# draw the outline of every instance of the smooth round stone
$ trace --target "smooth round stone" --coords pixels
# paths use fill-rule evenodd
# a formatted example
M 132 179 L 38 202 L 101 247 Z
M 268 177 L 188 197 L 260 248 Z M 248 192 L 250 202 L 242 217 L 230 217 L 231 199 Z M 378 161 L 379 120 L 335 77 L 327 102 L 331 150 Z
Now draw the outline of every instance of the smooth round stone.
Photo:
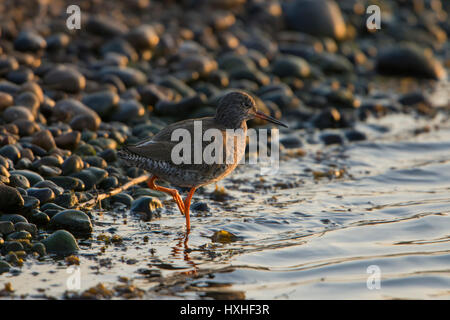
M 74 173 L 79 172 L 84 168 L 84 163 L 82 159 L 82 158 L 77 155 L 72 155 L 65 160 L 62 165 L 62 174 L 65 175 Z
M 23 196 L 24 202 L 24 211 L 26 212 L 30 212 L 31 210 L 39 208 L 40 202 L 38 198 L 30 196 Z
M 346 138 L 350 141 L 362 141 L 367 139 L 366 135 L 362 132 L 355 130 L 350 130 L 345 133 Z
M 32 171 L 28 170 L 14 170 L 10 171 L 11 175 L 16 174 L 22 175 L 26 177 L 32 187 L 33 186 L 39 182 L 44 181 L 44 178 L 40 175 Z
M 113 20 L 107 17 L 96 15 L 92 15 L 87 19 L 86 26 L 86 30 L 91 33 L 96 34 L 102 37 L 112 37 L 121 36 L 125 34 L 128 30 L 128 28 L 117 20 Z
M 30 188 L 30 184 L 28 180 L 25 176 L 18 174 L 14 174 L 9 177 L 10 181 L 9 185 L 12 187 L 20 187 L 26 189 Z
M 92 171 L 88 171 L 87 169 L 83 169 L 82 171 L 75 173 L 71 174 L 71 177 L 77 178 L 83 181 L 83 182 L 85 186 L 85 190 L 89 190 L 93 188 L 97 181 L 97 177 L 96 176 Z
M 327 74 L 345 74 L 353 72 L 354 68 L 351 62 L 344 56 L 327 52 L 323 52 L 315 55 L 312 59 L 316 64 L 318 64 L 322 71 Z
M 101 69 L 99 76 L 102 77 L 108 75 L 112 75 L 116 76 L 124 83 L 126 87 L 132 87 L 145 84 L 146 80 L 145 74 L 140 71 L 136 69 L 125 67 L 117 67 L 109 66 Z
M 21 106 L 12 106 L 10 107 L 9 107 L 4 111 L 2 116 L 4 120 L 8 123 L 14 122 L 15 120 L 22 119 L 32 121 L 36 120 L 35 119 L 31 111 L 25 107 Z
M 15 105 L 24 106 L 29 110 L 32 112 L 33 116 L 36 116 L 40 105 L 40 102 L 38 96 L 34 93 L 30 91 L 25 91 L 16 96 L 14 100 L 15 101 Z
M 7 272 L 9 272 L 12 267 L 9 263 L 5 262 L 7 261 L 0 260 L 0 274 Z
M 89 216 L 83 212 L 78 210 L 72 210 L 68 209 L 70 210 L 65 210 L 58 213 L 51 218 L 50 222 L 49 227 L 53 229 L 64 229 L 74 234 L 84 234 L 92 232 L 92 225 Z
M 9 221 L 13 223 L 14 224 L 18 222 L 28 222 L 27 220 L 24 216 L 17 214 L 3 214 L 1 215 L 0 216 L 0 221 Z
M 22 31 L 18 36 L 14 42 L 14 48 L 19 51 L 28 51 L 35 52 L 46 48 L 46 43 L 45 39 L 38 34 L 34 32 L 30 31 Z
M 117 178 L 113 176 L 105 178 L 99 185 L 99 188 L 105 190 L 113 189 L 118 187 L 119 186 L 119 182 Z
M 57 167 L 42 165 L 43 166 L 39 166 L 37 171 L 43 176 L 46 177 L 53 177 L 58 176 L 60 175 L 62 171 Z
M 85 89 L 86 84 L 86 80 L 84 76 L 76 69 L 60 65 L 46 73 L 43 79 L 44 84 L 50 87 L 55 90 L 61 90 L 70 93 L 77 93 Z
M 30 136 L 40 130 L 39 126 L 36 122 L 25 119 L 18 119 L 12 122 L 12 123 L 17 126 L 18 130 L 19 130 L 19 134 L 21 137 L 26 136 Z
M 22 222 L 19 222 L 15 224 L 14 227 L 16 231 L 25 231 L 29 232 L 32 236 L 35 236 L 37 233 L 37 228 L 35 224 Z
M 4 92 L 9 94 L 14 95 L 20 90 L 20 86 L 18 86 L 18 85 L 6 80 L 2 81 L 0 81 L 0 92 Z
M 34 243 L 31 249 L 32 252 L 34 252 L 38 253 L 41 258 L 47 254 L 46 248 L 44 244 L 40 242 L 36 242 L 38 243 Z
M 99 153 L 99 156 L 103 158 L 105 161 L 109 163 L 117 161 L 118 157 L 117 155 L 117 151 L 113 149 L 110 149 L 108 148 Z
M 16 169 L 22 170 L 26 169 L 30 169 L 32 165 L 31 160 L 30 160 L 27 158 L 23 158 L 18 161 L 17 162 L 15 166 Z
M 335 1 L 331 0 L 296 0 L 296 1 L 286 4 L 283 10 L 286 22 L 289 28 L 298 31 L 320 37 L 329 37 L 339 40 L 344 38 L 346 34 L 346 25 L 339 7 Z
M 44 226 L 48 224 L 50 220 L 50 218 L 46 213 L 41 211 L 36 211 L 38 212 L 33 213 L 30 218 L 31 222 L 39 226 Z
M 16 212 L 21 210 L 24 206 L 24 199 L 20 193 L 17 189 L 0 183 L 0 212 Z
M 57 146 L 60 148 L 68 150 L 72 150 L 76 148 L 79 144 L 81 140 L 81 133 L 78 131 L 72 131 L 67 133 L 58 136 L 54 139 Z
M 349 123 L 347 119 L 335 109 L 326 109 L 319 114 L 313 118 L 312 122 L 315 127 L 320 129 L 331 128 L 339 128 L 348 127 Z
M 144 221 L 149 221 L 157 217 L 161 217 L 158 209 L 162 208 L 162 204 L 160 200 L 156 198 L 148 196 L 143 196 L 133 202 L 130 209 L 130 213 L 140 215 Z
M 126 41 L 122 39 L 118 38 L 111 40 L 107 42 L 101 47 L 100 51 L 103 57 L 107 57 L 112 53 L 121 55 L 125 57 L 131 62 L 136 62 L 138 59 L 138 55 L 135 49 Z
M 40 202 L 42 204 L 49 202 L 55 199 L 55 195 L 51 188 L 33 188 L 35 187 L 27 189 L 27 191 L 28 195 L 37 198 Z
M 123 193 L 123 192 L 109 198 L 111 204 L 116 203 L 116 202 L 121 203 L 127 206 L 127 207 L 131 207 L 132 203 L 134 200 L 132 196 L 126 193 Z
M 49 236 L 49 237 L 42 241 L 46 248 L 46 252 L 53 253 L 60 255 L 68 255 L 76 253 L 79 249 L 76 240 L 73 235 L 69 232 L 65 230 L 58 230 Z
M 9 94 L 4 92 L 0 92 L 0 111 L 2 111 L 7 108 L 13 105 L 14 101 L 12 95 Z
M 159 43 L 159 38 L 155 30 L 152 26 L 148 25 L 140 25 L 139 27 L 133 28 L 125 35 L 125 39 L 134 47 L 139 50 L 145 50 L 152 49 Z
M 334 133 L 325 133 L 321 135 L 320 138 L 326 145 L 337 144 L 343 144 L 343 139 L 341 135 Z
M 288 149 L 294 148 L 298 148 L 302 147 L 303 144 L 300 138 L 294 135 L 289 135 L 291 136 L 287 136 L 280 139 L 280 142 L 283 146 L 284 147 Z
M 442 65 L 437 59 L 433 57 L 431 52 L 428 53 L 419 47 L 413 44 L 402 44 L 389 48 L 383 49 L 378 55 L 376 61 L 376 68 L 377 72 L 387 75 L 404 76 L 410 76 L 420 78 L 445 79 L 447 74 L 444 67 Z
M 21 158 L 21 154 L 19 150 L 16 146 L 12 145 L 6 145 L 0 148 L 0 155 L 11 160 L 14 163 L 20 159 Z
M 277 58 L 272 65 L 272 73 L 282 78 L 285 77 L 293 77 L 304 78 L 310 76 L 310 69 L 309 65 L 307 61 L 299 57 L 288 55 L 284 55 Z
M 24 247 L 21 242 L 13 240 L 11 240 L 6 242 L 4 247 L 2 249 L 3 252 L 7 253 L 11 251 L 15 252 L 16 251 L 23 251 L 24 249 Z
M 55 184 L 53 181 L 48 180 L 44 180 L 44 181 L 38 183 L 33 186 L 36 188 L 50 188 L 56 196 L 61 195 L 64 191 L 64 189 Z
M 6 239 L 9 241 L 14 240 L 22 240 L 20 239 L 30 240 L 32 239 L 32 235 L 27 231 L 23 230 L 21 231 L 17 231 L 12 233 L 8 235 Z
M 74 193 L 70 192 L 64 192 L 62 195 L 58 196 L 55 198 L 54 203 L 65 208 L 69 208 L 73 207 L 78 203 L 78 199 Z
M 101 119 L 96 112 L 89 108 L 79 101 L 72 99 L 64 99 L 57 102 L 54 107 L 53 111 L 53 115 L 58 119 L 71 122 L 71 127 L 76 130 L 81 131 L 88 129 L 92 131 L 96 131 L 100 125 Z
M 10 160 L 0 155 L 0 165 L 1 165 L 7 169 L 11 168 L 12 167 L 12 163 L 10 166 Z
M 207 203 L 203 202 L 196 202 L 191 205 L 191 210 L 196 211 L 206 212 L 210 211 L 210 210 Z
M 39 84 L 33 81 L 29 81 L 31 82 L 24 83 L 21 87 L 20 93 L 21 92 L 29 92 L 34 94 L 38 99 L 39 103 L 43 103 L 44 101 L 45 100 L 43 91 Z
M 22 84 L 28 81 L 32 81 L 34 77 L 34 73 L 29 69 L 24 67 L 20 67 L 19 69 L 10 71 L 6 76 L 6 79 L 14 83 L 18 84 Z
M 116 121 L 126 122 L 142 117 L 145 113 L 145 109 L 143 105 L 137 101 L 135 100 L 122 100 L 119 102 L 118 109 L 111 115 L 111 120 Z
M 49 130 L 43 130 L 34 134 L 31 141 L 34 144 L 40 147 L 41 147 L 47 151 L 49 151 L 54 148 L 56 147 L 56 145 L 53 136 Z
M 56 167 L 60 167 L 62 165 L 63 161 L 62 157 L 56 154 L 55 155 L 47 156 L 41 158 L 33 162 L 33 168 L 37 168 L 42 165 L 52 166 Z
M 93 110 L 98 113 L 100 117 L 104 117 L 110 115 L 117 107 L 119 101 L 119 97 L 116 93 L 109 91 L 104 91 L 100 92 L 97 92 L 90 94 L 84 96 L 82 100 L 83 103 Z
M 82 156 L 92 156 L 96 155 L 96 149 L 91 145 L 87 143 L 81 145 L 75 150 L 75 154 Z
M 107 167 L 108 166 L 106 161 L 102 158 L 98 156 L 87 156 L 89 157 L 85 157 L 83 160 L 91 166 L 96 167 L 103 169 L 106 169 Z
M 69 190 L 82 191 L 86 188 L 83 181 L 77 178 L 65 176 L 59 176 L 57 177 L 50 177 L 47 179 L 53 182 L 60 187 L 61 187 L 65 190 Z
M 117 143 L 115 140 L 108 138 L 96 138 L 98 139 L 91 140 L 90 139 L 89 144 L 93 146 L 97 146 L 101 148 L 102 149 L 116 149 L 117 147 Z
M 0 234 L 5 235 L 7 235 L 14 232 L 15 231 L 14 224 L 10 221 L 0 221 Z

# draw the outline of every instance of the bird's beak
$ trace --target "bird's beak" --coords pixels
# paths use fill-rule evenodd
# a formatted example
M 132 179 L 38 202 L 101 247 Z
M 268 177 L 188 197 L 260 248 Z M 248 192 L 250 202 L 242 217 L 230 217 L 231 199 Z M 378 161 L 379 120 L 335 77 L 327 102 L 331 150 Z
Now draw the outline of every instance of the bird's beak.
M 288 126 L 280 121 L 259 111 L 256 111 L 255 116 L 256 117 L 261 119 L 266 120 L 275 124 L 288 128 Z

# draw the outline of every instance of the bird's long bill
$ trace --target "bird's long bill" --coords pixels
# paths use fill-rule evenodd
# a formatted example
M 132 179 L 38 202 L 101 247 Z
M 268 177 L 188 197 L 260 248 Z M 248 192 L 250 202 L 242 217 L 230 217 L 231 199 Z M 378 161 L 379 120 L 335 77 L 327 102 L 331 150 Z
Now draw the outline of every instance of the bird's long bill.
M 275 124 L 288 128 L 288 126 L 280 121 L 259 111 L 256 111 L 255 117 L 266 120 Z

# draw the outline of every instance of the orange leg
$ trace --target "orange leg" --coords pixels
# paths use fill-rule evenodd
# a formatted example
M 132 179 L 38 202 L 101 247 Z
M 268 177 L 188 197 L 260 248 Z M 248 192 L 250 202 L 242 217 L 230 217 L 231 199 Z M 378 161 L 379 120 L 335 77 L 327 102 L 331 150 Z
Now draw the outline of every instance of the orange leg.
M 190 212 L 189 214 L 190 208 L 191 200 L 196 189 L 196 187 L 192 187 L 188 195 L 184 202 L 184 208 L 185 208 L 184 212 L 186 220 L 186 226 L 188 233 L 190 230 Z
M 148 187 L 154 190 L 164 192 L 171 195 L 176 203 L 182 215 L 185 215 L 185 207 L 181 197 L 178 192 L 177 190 L 163 187 L 156 185 L 154 181 L 159 178 L 156 176 L 152 176 L 147 182 Z

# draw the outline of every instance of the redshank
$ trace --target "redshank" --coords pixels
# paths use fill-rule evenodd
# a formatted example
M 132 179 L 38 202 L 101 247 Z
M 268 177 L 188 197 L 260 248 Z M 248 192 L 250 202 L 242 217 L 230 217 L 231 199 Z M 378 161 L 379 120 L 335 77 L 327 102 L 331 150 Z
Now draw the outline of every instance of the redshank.
M 172 196 L 180 211 L 185 217 L 187 232 L 190 232 L 190 216 L 189 212 L 192 196 L 197 188 L 221 180 L 235 169 L 245 152 L 247 126 L 246 121 L 257 117 L 285 127 L 285 124 L 257 110 L 255 101 L 250 95 L 242 91 L 234 91 L 227 94 L 220 100 L 214 117 L 208 117 L 186 120 L 171 124 L 163 129 L 153 137 L 133 145 L 126 146 L 117 154 L 127 163 L 132 166 L 143 168 L 153 175 L 147 182 L 149 188 L 166 193 Z M 200 154 L 200 161 L 184 161 L 180 163 L 179 159 L 174 159 L 172 152 L 179 142 L 173 140 L 172 136 L 176 132 L 186 133 L 193 136 L 198 133 L 200 127 L 201 138 L 209 128 L 218 130 L 222 151 L 220 159 L 224 161 L 205 161 L 202 156 L 205 149 L 212 142 L 201 139 L 200 149 L 191 142 L 187 154 L 194 158 Z M 167 188 L 155 184 L 156 179 L 162 179 L 175 186 L 191 188 L 184 202 L 176 189 Z M 229 134 L 238 130 L 239 134 Z

